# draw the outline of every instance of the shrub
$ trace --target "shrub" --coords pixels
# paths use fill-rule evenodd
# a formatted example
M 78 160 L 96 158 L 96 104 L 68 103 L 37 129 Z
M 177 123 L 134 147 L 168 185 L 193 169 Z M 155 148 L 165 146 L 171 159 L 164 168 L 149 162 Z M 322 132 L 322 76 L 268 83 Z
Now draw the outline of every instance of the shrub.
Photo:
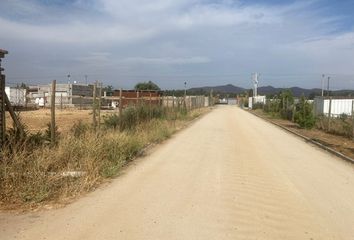
M 84 123 L 81 120 L 75 123 L 74 124 L 71 129 L 71 131 L 75 137 L 80 137 L 86 133 L 90 128 L 89 125 Z
M 297 110 L 295 114 L 295 122 L 299 124 L 301 128 L 311 129 L 315 124 L 315 118 L 313 114 L 313 109 L 312 104 L 308 103 L 305 98 L 306 97 L 302 96 L 298 105 L 297 106 Z
M 107 115 L 104 115 L 103 118 L 103 124 L 106 129 L 111 129 L 109 128 L 117 129 L 119 126 L 120 120 L 118 115 L 116 114 L 111 114 Z

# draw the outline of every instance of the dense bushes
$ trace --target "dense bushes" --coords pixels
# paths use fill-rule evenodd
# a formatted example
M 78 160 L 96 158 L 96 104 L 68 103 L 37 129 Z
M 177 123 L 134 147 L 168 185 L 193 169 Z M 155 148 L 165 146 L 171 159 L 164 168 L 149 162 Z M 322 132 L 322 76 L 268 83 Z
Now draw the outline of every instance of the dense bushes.
M 300 102 L 297 104 L 294 118 L 296 123 L 298 123 L 300 127 L 304 128 L 309 129 L 314 127 L 316 121 L 314 116 L 313 113 L 313 109 L 312 104 L 308 103 L 305 98 L 306 97 L 301 97 Z
M 290 90 L 285 90 L 268 101 L 263 108 L 265 112 L 269 114 L 274 117 L 277 117 L 288 120 L 298 123 L 300 127 L 305 128 L 310 128 L 314 127 L 315 123 L 315 118 L 313 114 L 313 108 L 312 104 L 307 101 L 303 95 L 298 103 L 296 103 L 292 94 Z
M 162 106 L 156 105 L 148 105 L 143 104 L 136 106 L 129 106 L 122 112 L 122 116 L 115 114 L 105 115 L 103 125 L 107 128 L 111 128 L 123 130 L 129 130 L 134 129 L 138 125 L 145 122 L 149 121 L 153 119 L 164 119 L 173 120 L 179 117 L 184 117 L 187 113 L 186 108 L 180 108 L 168 109 Z

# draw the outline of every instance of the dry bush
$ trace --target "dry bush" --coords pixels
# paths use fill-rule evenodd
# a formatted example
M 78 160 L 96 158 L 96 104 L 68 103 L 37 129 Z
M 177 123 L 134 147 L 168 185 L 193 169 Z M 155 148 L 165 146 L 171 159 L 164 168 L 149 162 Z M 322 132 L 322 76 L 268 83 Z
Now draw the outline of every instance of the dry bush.
M 328 129 L 328 117 L 324 116 L 321 116 L 317 118 L 316 124 L 316 128 L 336 135 L 343 136 L 350 138 L 353 137 L 353 130 L 352 121 L 351 117 L 348 116 L 344 114 L 343 114 L 338 117 L 330 119 L 330 129 Z

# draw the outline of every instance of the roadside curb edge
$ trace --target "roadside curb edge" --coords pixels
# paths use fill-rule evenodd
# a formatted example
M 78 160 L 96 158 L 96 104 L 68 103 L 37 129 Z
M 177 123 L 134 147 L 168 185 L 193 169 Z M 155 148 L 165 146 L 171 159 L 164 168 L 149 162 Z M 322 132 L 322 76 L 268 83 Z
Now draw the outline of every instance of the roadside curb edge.
M 301 138 L 307 142 L 311 143 L 320 148 L 327 151 L 336 156 L 344 160 L 353 164 L 354 164 L 354 159 L 351 158 L 339 152 L 316 141 L 310 138 L 296 132 L 290 129 L 272 121 L 263 117 L 258 114 L 251 111 L 246 111 L 270 123 L 280 128 L 297 136 Z

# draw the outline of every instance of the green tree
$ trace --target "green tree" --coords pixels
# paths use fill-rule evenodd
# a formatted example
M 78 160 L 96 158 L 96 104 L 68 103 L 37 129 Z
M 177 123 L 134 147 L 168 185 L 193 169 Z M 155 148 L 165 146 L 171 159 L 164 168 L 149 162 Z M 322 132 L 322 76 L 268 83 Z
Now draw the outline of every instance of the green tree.
M 282 90 L 279 95 L 279 100 L 280 104 L 279 109 L 280 116 L 284 119 L 292 120 L 292 112 L 291 107 L 294 103 L 294 99 L 293 94 L 291 90 L 287 89 L 288 90 Z
M 107 86 L 103 88 L 103 91 L 109 92 L 113 92 L 114 91 L 114 87 L 111 85 L 107 85 Z
M 151 90 L 160 91 L 160 87 L 156 84 L 151 81 L 149 81 L 147 82 L 139 83 L 134 86 L 135 90 Z

